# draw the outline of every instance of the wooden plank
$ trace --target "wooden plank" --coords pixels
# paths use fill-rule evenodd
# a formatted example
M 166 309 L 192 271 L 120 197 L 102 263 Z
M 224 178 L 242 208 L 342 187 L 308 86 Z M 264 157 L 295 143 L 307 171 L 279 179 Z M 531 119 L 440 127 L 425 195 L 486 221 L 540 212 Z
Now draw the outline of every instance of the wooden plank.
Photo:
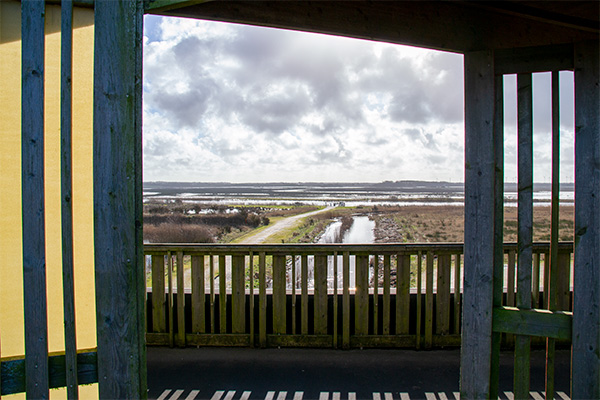
M 494 68 L 497 75 L 509 74 L 541 72 L 573 69 L 573 44 L 562 44 L 560 45 L 555 45 L 531 47 L 524 47 L 505 49 L 496 51 L 494 57 Z
M 460 334 L 461 308 L 461 254 L 454 254 L 454 280 L 455 284 L 454 289 L 454 334 Z
M 368 291 L 369 287 L 368 281 L 369 263 L 369 256 L 365 255 L 357 255 L 355 263 L 356 270 L 355 271 L 356 288 L 355 295 L 355 335 L 368 335 L 369 314 L 369 295 Z
M 595 41 L 575 44 L 575 204 L 574 285 L 573 349 L 572 364 L 572 398 L 600 398 L 600 318 L 600 241 L 600 112 L 600 97 L 598 93 L 600 81 L 599 43 L 597 37 Z
M 496 332 L 510 332 L 516 334 L 530 336 L 541 336 L 552 337 L 558 339 L 571 340 L 571 335 L 573 314 L 569 312 L 541 310 L 539 309 L 521 309 L 514 307 L 496 307 L 493 312 L 493 330 Z
M 495 107 L 493 137 L 494 143 L 494 161 L 495 165 L 494 182 L 494 254 L 493 277 L 493 297 L 492 302 L 494 307 L 502 306 L 503 297 L 504 271 L 504 149 L 504 78 L 495 71 L 497 75 L 494 79 L 494 91 Z M 492 344 L 490 360 L 491 364 L 489 398 L 496 399 L 499 393 L 500 357 L 500 350 L 502 338 L 502 333 L 492 333 Z
M 495 110 L 493 52 L 489 51 L 470 52 L 464 55 L 465 85 L 465 225 L 464 263 L 463 320 L 462 329 L 463 343 L 461 349 L 461 398 L 488 398 L 490 389 L 490 380 L 493 290 L 493 268 L 495 257 L 494 249 L 495 197 L 495 158 L 494 125 Z
M 214 347 L 249 347 L 251 343 L 251 337 L 247 334 L 186 334 L 186 342 L 191 346 Z
M 507 278 L 506 287 L 507 287 L 506 304 L 508 306 L 515 306 L 515 281 L 516 259 L 516 254 L 514 250 L 509 250 L 508 253 L 507 274 Z
M 560 169 L 560 100 L 559 77 L 558 71 L 553 71 L 551 79 L 552 101 L 552 169 L 551 210 L 551 227 L 550 256 L 551 264 L 556 264 L 558 260 L 559 220 Z M 552 338 L 547 338 L 546 343 L 545 388 L 546 398 L 554 398 L 555 392 L 555 340 Z M 545 293 L 548 297 L 548 309 L 552 311 L 556 311 L 556 297 L 554 291 L 549 291 Z M 556 279 L 553 267 L 549 269 L 550 276 L 549 281 L 552 288 L 556 288 L 556 282 L 552 281 Z
M 73 20 L 73 5 L 72 0 L 61 1 L 61 138 L 61 216 L 62 250 L 64 320 L 66 383 L 68 399 L 78 399 L 77 364 L 77 350 L 74 291 L 73 252 L 73 226 L 72 199 L 72 148 L 71 144 L 72 138 L 72 58 Z
M 376 254 L 372 256 L 373 264 L 373 300 L 372 327 L 372 331 L 374 335 L 379 335 L 379 287 L 378 283 L 379 277 L 379 258 Z
M 211 254 L 209 256 L 209 276 L 210 282 L 209 286 L 210 294 L 210 333 L 216 333 L 215 322 L 215 277 L 214 273 L 215 269 L 214 261 L 215 257 Z
M 232 315 L 232 334 L 246 333 L 246 322 L 245 318 L 246 314 L 245 299 L 245 256 L 241 255 L 233 255 L 232 260 L 231 273 L 232 277 L 231 281 L 232 287 L 231 291 Z
M 337 252 L 334 252 L 333 259 L 333 347 L 338 349 L 338 256 Z
M 152 267 L 152 308 L 153 332 L 162 333 L 167 332 L 167 324 L 165 310 L 166 301 L 165 290 L 165 259 L 164 255 L 151 255 Z
M 249 275 L 250 279 L 249 288 L 249 299 L 250 303 L 249 306 L 249 316 L 250 330 L 251 346 L 255 348 L 255 295 L 254 286 L 255 282 L 254 275 L 254 255 L 252 251 L 249 254 Z
M 342 321 L 343 332 L 342 333 L 342 347 L 347 350 L 350 346 L 350 298 L 349 294 L 350 278 L 350 257 L 349 252 L 344 252 L 343 255 L 343 298 Z
M 173 294 L 173 257 L 170 251 L 167 254 L 167 267 L 168 289 L 167 299 L 168 303 L 168 320 L 169 346 L 174 348 L 174 317 Z
M 226 259 L 226 255 L 219 255 L 218 258 L 219 284 L 219 333 L 227 333 L 227 294 Z
M 179 347 L 185 347 L 185 294 L 184 271 L 184 261 L 183 252 L 177 252 L 176 260 L 177 260 L 176 268 L 177 284 L 177 343 Z
M 551 263 L 550 256 L 550 252 L 545 252 L 544 255 L 544 293 L 542 309 L 543 308 L 549 309 L 549 298 L 551 289 L 550 280 L 550 274 L 551 276 L 550 267 Z
M 422 322 L 422 259 L 422 253 L 420 250 L 417 255 L 417 268 L 416 272 L 417 276 L 416 289 L 417 296 L 416 311 L 416 348 L 420 349 L 421 340 Z
M 570 280 L 571 273 L 570 275 L 571 253 L 561 252 L 558 254 L 557 271 L 556 294 L 556 310 L 569 311 L 571 307 Z
M 273 330 L 274 334 L 286 334 L 286 272 L 285 255 L 273 255 Z
M 192 333 L 206 333 L 206 297 L 205 290 L 206 286 L 205 277 L 205 260 L 204 256 L 191 256 L 191 288 L 192 292 L 191 297 L 192 325 Z
M 382 335 L 390 335 L 390 316 L 391 312 L 390 297 L 390 279 L 391 259 L 391 255 L 384 255 L 383 260 L 383 306 L 382 315 Z
M 520 309 L 531 309 L 532 266 L 533 218 L 533 104 L 532 75 L 528 73 L 517 74 L 518 130 L 518 260 L 516 305 Z M 530 391 L 530 340 L 528 336 L 518 335 L 515 340 L 514 393 L 516 398 L 526 398 Z
M 300 348 L 304 347 L 315 348 L 332 348 L 332 335 L 268 335 L 268 347 L 295 347 Z
M 297 334 L 296 325 L 296 318 L 297 314 L 296 303 L 296 282 L 297 284 L 296 276 L 297 278 L 296 269 L 296 256 L 291 254 L 291 276 L 292 298 L 291 300 L 292 304 L 292 313 L 291 311 L 292 316 L 291 321 L 292 325 L 291 330 L 292 334 Z
M 540 286 L 540 253 L 536 251 L 533 255 L 533 259 L 532 282 L 532 308 L 539 308 L 540 306 L 539 302 Z
M 313 296 L 314 303 L 314 334 L 318 335 L 327 334 L 327 256 L 323 255 L 314 255 L 314 298 Z
M 410 293 L 411 281 L 410 274 L 411 256 L 408 254 L 397 254 L 397 261 L 396 286 L 396 335 L 408 335 L 409 331 L 410 311 Z
M 425 309 L 425 322 L 424 345 L 425 349 L 430 349 L 432 347 L 433 327 L 433 308 L 434 300 L 433 302 L 434 260 L 433 252 L 427 252 L 426 257 L 426 285 L 425 292 L 426 290 Z
M 44 2 L 21 2 L 22 66 L 21 129 L 22 157 L 22 221 L 23 263 L 24 325 L 27 382 L 26 383 L 27 397 L 49 399 L 48 366 L 47 356 L 48 350 L 46 281 L 45 226 L 44 179 L 44 61 L 45 42 L 44 25 L 45 6 Z
M 301 334 L 306 335 L 308 334 L 308 257 L 305 253 L 301 257 Z
M 448 335 L 450 332 L 450 297 L 451 255 L 438 255 L 437 276 L 436 310 L 436 334 L 441 335 Z
M 267 315 L 266 282 L 266 256 L 265 252 L 259 252 L 259 339 L 260 347 L 264 348 L 267 344 L 267 338 L 266 323 Z

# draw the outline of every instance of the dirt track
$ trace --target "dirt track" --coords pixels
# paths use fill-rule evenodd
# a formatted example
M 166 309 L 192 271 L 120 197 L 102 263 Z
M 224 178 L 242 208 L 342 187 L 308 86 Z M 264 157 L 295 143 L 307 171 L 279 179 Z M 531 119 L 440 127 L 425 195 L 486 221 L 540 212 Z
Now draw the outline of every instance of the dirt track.
M 277 233 L 282 230 L 286 229 L 292 226 L 299 220 L 303 218 L 323 212 L 331 210 L 336 207 L 330 206 L 323 209 L 297 215 L 291 217 L 285 218 L 281 220 L 261 231 L 253 235 L 247 237 L 238 243 L 245 244 L 255 244 L 264 243 L 267 238 Z

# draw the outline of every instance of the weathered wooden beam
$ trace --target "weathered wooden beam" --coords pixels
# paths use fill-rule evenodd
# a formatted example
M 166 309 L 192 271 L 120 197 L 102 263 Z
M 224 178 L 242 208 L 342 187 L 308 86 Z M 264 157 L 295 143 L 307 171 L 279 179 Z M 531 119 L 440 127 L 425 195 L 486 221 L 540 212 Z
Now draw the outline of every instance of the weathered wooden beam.
M 494 131 L 495 111 L 493 53 L 489 51 L 466 53 L 464 58 L 465 70 L 465 225 L 463 317 L 462 329 L 463 341 L 461 349 L 461 399 L 488 398 L 490 389 L 490 379 L 494 265 L 495 183 L 495 151 Z
M 29 398 L 49 399 L 48 364 L 48 339 L 46 279 L 45 227 L 44 181 L 44 79 L 45 35 L 44 31 L 45 13 L 45 3 L 38 1 L 21 2 L 22 66 L 21 128 L 22 156 L 22 219 L 23 253 L 24 325 L 26 364 L 26 390 Z
M 210 0 L 146 0 L 144 6 L 145 12 L 152 13 L 162 13 L 180 8 L 203 3 Z
M 575 44 L 575 207 L 574 286 L 573 348 L 572 365 L 572 398 L 578 399 L 589 398 L 600 398 L 600 206 L 600 82 L 599 41 L 594 41 Z
M 66 374 L 68 399 L 78 399 L 77 367 L 77 351 L 75 317 L 73 250 L 72 180 L 72 79 L 73 5 L 72 0 L 64 0 L 61 4 L 61 136 L 61 221 L 62 245 L 63 292 Z
M 554 311 L 535 309 L 521 309 L 514 307 L 495 307 L 493 313 L 493 330 L 496 332 L 508 332 L 520 335 L 550 337 L 558 339 L 570 340 L 572 327 L 572 312 Z
M 497 75 L 543 72 L 550 71 L 569 70 L 573 69 L 573 44 L 562 44 L 560 45 L 554 45 L 534 47 L 517 47 L 495 51 L 494 56 L 494 70 Z
M 142 107 L 142 61 L 143 5 L 141 0 L 129 1 L 95 1 L 94 103 L 94 227 L 99 393 L 100 398 L 147 398 L 144 314 L 145 286 L 142 229 L 142 139 L 141 135 Z
M 183 252 L 178 252 L 176 256 L 176 266 L 177 288 L 177 345 L 180 347 L 185 347 L 185 295 L 184 272 L 184 265 Z

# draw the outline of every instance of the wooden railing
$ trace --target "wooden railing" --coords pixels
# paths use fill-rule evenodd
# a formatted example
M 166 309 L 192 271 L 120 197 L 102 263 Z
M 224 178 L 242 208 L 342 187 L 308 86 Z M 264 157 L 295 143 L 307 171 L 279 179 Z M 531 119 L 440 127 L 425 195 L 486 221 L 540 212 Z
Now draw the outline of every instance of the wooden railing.
M 147 343 L 151 345 L 204 346 L 295 346 L 347 348 L 362 347 L 407 347 L 426 348 L 460 345 L 463 244 L 281 245 L 238 245 L 146 244 L 145 248 L 148 281 L 147 314 Z M 544 293 L 548 285 L 549 244 L 539 243 L 534 245 L 534 261 L 532 265 L 533 287 L 532 294 L 534 307 L 547 309 L 547 299 Z M 562 243 L 560 249 L 560 271 L 558 303 L 560 310 L 569 311 L 571 303 L 571 243 Z M 506 244 L 505 249 L 504 306 L 515 306 L 516 244 Z M 505 343 L 510 345 L 514 338 L 506 334 Z

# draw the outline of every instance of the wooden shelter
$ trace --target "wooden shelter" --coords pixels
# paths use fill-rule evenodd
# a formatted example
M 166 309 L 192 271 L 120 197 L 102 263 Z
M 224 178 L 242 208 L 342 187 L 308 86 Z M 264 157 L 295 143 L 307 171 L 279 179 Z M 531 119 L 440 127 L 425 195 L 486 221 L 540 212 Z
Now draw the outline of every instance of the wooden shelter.
M 144 291 L 141 206 L 142 42 L 143 14 L 149 13 L 250 24 L 324 33 L 464 53 L 465 93 L 465 262 L 461 380 L 461 398 L 497 398 L 499 337 L 502 332 L 515 333 L 517 347 L 515 397 L 528 396 L 529 336 L 548 336 L 548 359 L 553 358 L 554 338 L 572 338 L 572 398 L 600 398 L 600 180 L 599 3 L 595 1 L 393 1 L 255 1 L 87 0 L 74 5 L 95 8 L 94 130 L 94 189 L 97 334 L 97 376 L 101 398 L 145 398 Z M 575 281 L 573 314 L 531 309 L 532 177 L 532 72 L 552 71 L 553 79 L 553 147 L 553 206 L 558 205 L 558 72 L 562 70 L 575 71 Z M 44 53 L 44 1 L 22 1 L 22 92 L 23 196 L 23 209 L 37 211 L 23 213 L 26 356 L 24 363 L 27 395 L 33 398 L 48 398 L 50 368 L 46 342 L 43 179 Z M 519 260 L 517 308 L 502 307 L 503 152 L 502 75 L 518 75 L 519 139 Z M 78 373 L 76 349 L 66 344 L 66 383 L 76 388 Z M 71 1 L 63 0 L 65 49 L 69 49 Z M 71 119 L 68 103 L 63 109 L 66 127 Z M 63 52 L 63 65 L 70 66 L 72 54 Z M 553 395 L 552 380 L 548 379 L 547 396 Z M 65 77 L 65 98 L 69 98 L 69 84 Z M 558 239 L 555 228 L 553 236 L 554 249 Z M 551 264 L 558 254 L 551 250 Z

